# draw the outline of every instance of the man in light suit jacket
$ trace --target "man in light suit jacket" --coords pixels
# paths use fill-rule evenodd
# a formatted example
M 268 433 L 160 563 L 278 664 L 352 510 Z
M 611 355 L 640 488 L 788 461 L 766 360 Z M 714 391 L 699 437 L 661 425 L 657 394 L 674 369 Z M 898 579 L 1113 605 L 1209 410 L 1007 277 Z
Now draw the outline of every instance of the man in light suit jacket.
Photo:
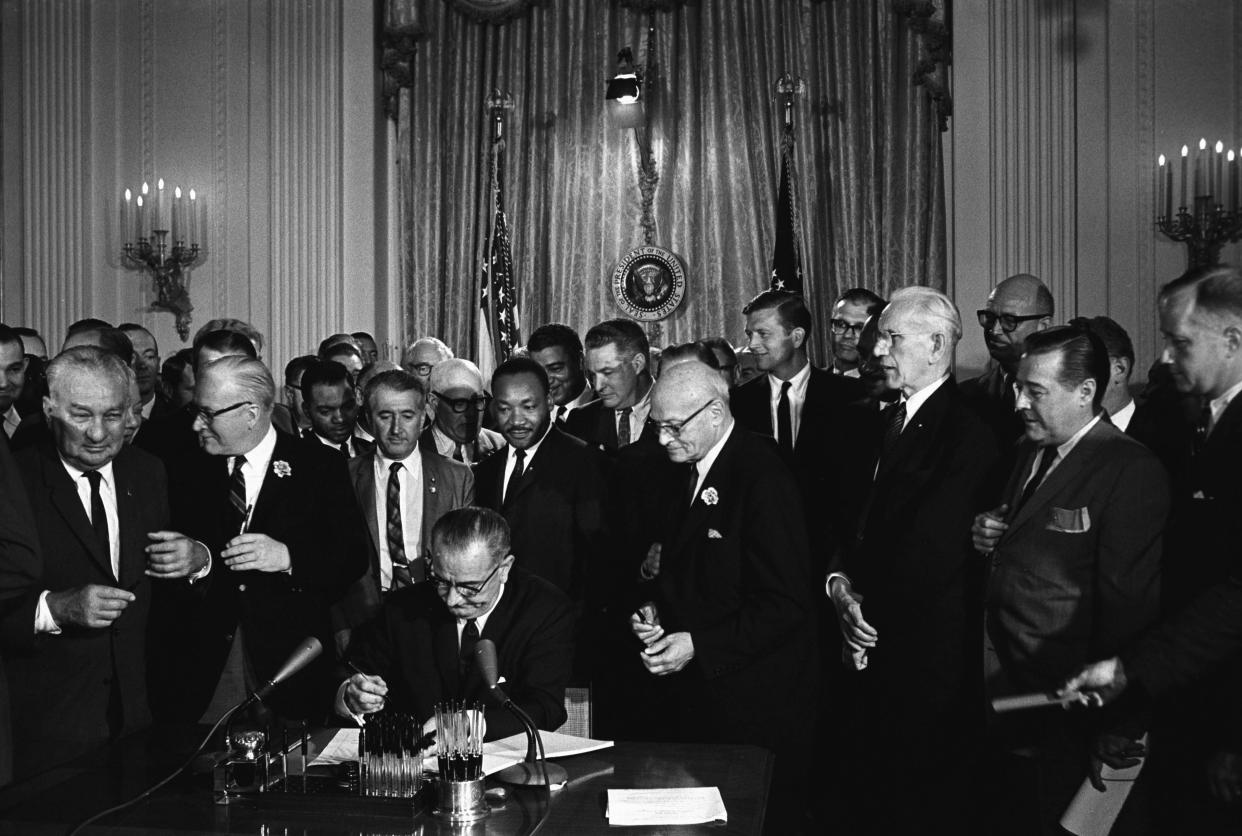
M 991 571 L 986 589 L 985 679 L 989 698 L 1052 691 L 1090 659 L 1119 651 L 1155 621 L 1159 612 L 1161 538 L 1170 503 L 1165 469 L 1151 452 L 1108 422 L 1101 407 L 1111 372 L 1107 348 L 1095 334 L 1078 327 L 1059 327 L 1029 335 L 1017 373 L 1017 407 L 1024 420 L 1026 437 L 1001 507 L 977 517 L 972 531 L 976 549 L 990 558 Z M 1007 714 L 996 717 L 992 726 L 989 774 L 998 787 L 988 795 L 995 832 L 1043 834 L 1059 833 L 1058 821 L 1089 771 L 1089 749 L 1098 737 L 1108 756 L 1125 744 L 1115 738 L 1142 735 L 1144 718 L 1127 716 L 1104 717 L 1054 711 Z
M 349 461 L 350 475 L 369 535 L 369 564 L 367 572 L 353 584 L 334 614 L 338 650 L 344 651 L 348 644 L 349 632 L 376 614 L 385 594 L 425 580 L 433 526 L 446 511 L 473 504 L 474 479 L 469 467 L 418 447 L 419 433 L 425 412 L 425 391 L 420 379 L 400 369 L 379 373 L 366 384 L 364 404 L 376 434 L 377 449 Z

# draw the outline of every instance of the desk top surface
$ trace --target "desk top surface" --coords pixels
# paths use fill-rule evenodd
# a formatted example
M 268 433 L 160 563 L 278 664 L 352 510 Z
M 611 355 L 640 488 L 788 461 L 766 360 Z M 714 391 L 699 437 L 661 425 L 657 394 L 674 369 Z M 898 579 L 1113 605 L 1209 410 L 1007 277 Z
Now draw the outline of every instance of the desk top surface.
M 686 834 L 760 834 L 773 760 L 766 750 L 751 746 L 620 742 L 612 748 L 556 761 L 567 769 L 571 781 L 553 795 L 551 813 L 540 836 L 575 836 L 579 834 Z M 320 809 L 272 811 L 242 799 L 223 806 L 213 803 L 209 776 L 201 775 L 174 782 L 151 798 L 88 829 L 83 833 L 140 836 L 213 833 L 294 836 L 313 834 L 363 836 L 399 834 L 474 836 L 513 836 L 530 833 L 543 809 L 543 791 L 525 789 L 515 792 L 485 820 L 471 826 L 451 826 L 425 814 L 413 819 L 342 810 L 328 816 Z M 0 836 L 63 835 L 73 823 L 143 791 L 170 772 L 193 746 L 191 729 L 145 733 L 123 740 L 101 752 L 0 791 Z M 610 828 L 604 814 L 606 789 L 622 788 L 694 787 L 719 786 L 729 817 L 727 825 Z

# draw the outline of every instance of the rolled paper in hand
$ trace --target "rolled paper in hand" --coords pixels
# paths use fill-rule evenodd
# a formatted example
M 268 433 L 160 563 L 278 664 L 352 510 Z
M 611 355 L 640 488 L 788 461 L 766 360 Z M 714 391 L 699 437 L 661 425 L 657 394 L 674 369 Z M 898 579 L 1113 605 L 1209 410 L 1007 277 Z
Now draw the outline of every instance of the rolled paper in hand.
M 1082 695 L 1078 692 L 1071 691 L 1061 695 L 1054 693 L 1037 693 L 992 699 L 993 710 L 997 713 L 1001 713 L 1077 702 Z M 1089 699 L 1094 695 L 1085 695 Z

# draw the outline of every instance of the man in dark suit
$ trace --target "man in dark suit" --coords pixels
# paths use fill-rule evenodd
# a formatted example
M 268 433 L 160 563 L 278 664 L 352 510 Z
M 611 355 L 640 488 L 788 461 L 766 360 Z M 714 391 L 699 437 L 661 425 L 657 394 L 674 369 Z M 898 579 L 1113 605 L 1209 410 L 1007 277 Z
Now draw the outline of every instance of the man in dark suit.
M 458 700 L 485 704 L 486 739 L 498 739 L 523 731 L 513 714 L 491 701 L 474 656 L 478 640 L 491 639 L 497 647 L 498 673 L 505 681 L 505 692 L 542 730 L 555 730 L 565 721 L 564 697 L 573 653 L 573 619 L 568 599 L 549 583 L 515 566 L 509 547 L 508 527 L 500 515 L 486 509 L 470 507 L 449 511 L 433 527 L 429 581 L 399 590 L 386 598 L 378 617 L 357 632 L 348 659 L 358 671 L 337 690 L 337 713 L 355 717 L 389 707 L 412 715 L 434 729 L 434 706 L 441 701 Z
M 967 831 L 977 802 L 971 795 L 971 769 L 982 738 L 979 593 L 983 573 L 969 539 L 974 514 L 995 502 L 997 448 L 986 426 L 960 398 L 949 371 L 961 333 L 960 315 L 947 296 L 925 287 L 907 287 L 896 292 L 882 314 L 874 353 L 886 370 L 890 387 L 900 389 L 903 397 L 880 413 L 880 451 L 860 478 L 872 480 L 855 538 L 835 561 L 840 570 L 829 575 L 828 586 L 863 696 L 859 727 L 864 743 L 859 754 L 861 826 L 877 834 L 919 832 L 927 821 L 954 821 Z
M 337 626 L 338 649 L 348 644 L 348 633 L 343 638 L 340 631 L 355 628 L 373 617 L 387 593 L 425 580 L 432 527 L 446 511 L 474 504 L 474 477 L 469 467 L 416 447 L 425 411 L 425 394 L 421 380 L 398 368 L 375 375 L 366 385 L 365 404 L 378 439 L 376 449 L 349 462 L 350 477 L 369 532 L 370 561 L 367 573 L 352 585 L 339 607 L 341 617 Z
M 1162 609 L 1172 623 L 1101 665 L 1123 682 L 1132 672 L 1152 697 L 1174 691 L 1158 705 L 1151 734 L 1151 757 L 1143 775 L 1153 783 L 1156 828 L 1163 833 L 1237 831 L 1239 815 L 1221 804 L 1218 769 L 1242 753 L 1242 724 L 1236 708 L 1242 696 L 1242 678 L 1235 653 L 1232 665 L 1208 666 L 1205 660 L 1225 657 L 1236 601 L 1232 596 L 1242 575 L 1237 556 L 1242 534 L 1242 481 L 1237 477 L 1242 467 L 1242 385 L 1242 270 L 1226 266 L 1190 272 L 1165 286 L 1159 296 L 1160 328 L 1166 342 L 1162 358 L 1176 391 L 1203 401 L 1199 422 L 1177 421 L 1168 426 L 1166 463 L 1172 467 L 1172 508 L 1164 539 Z M 1194 688 L 1174 690 L 1195 669 L 1205 674 Z M 1242 781 L 1242 773 L 1227 777 L 1232 785 Z M 1206 770 L 1213 778 L 1211 784 L 1203 778 Z
M 989 698 L 1052 691 L 1095 654 L 1117 652 L 1157 619 L 1159 606 L 1160 547 L 1169 501 L 1165 469 L 1151 452 L 1108 422 L 1101 408 L 1112 370 L 1107 348 L 1097 336 L 1079 327 L 1057 327 L 1028 336 L 1016 380 L 1018 409 L 1026 424 L 1026 436 L 1001 506 L 976 518 L 972 533 L 976 549 L 991 560 L 986 594 L 985 675 Z M 1059 834 L 1059 819 L 1088 773 L 1088 754 L 1098 738 L 1104 751 L 1115 752 L 1145 731 L 1146 719 L 1129 716 L 1110 717 L 1098 724 L 1064 712 L 1032 712 L 995 716 L 991 727 L 989 776 L 996 790 L 987 794 L 994 833 Z M 1100 761 L 1094 761 L 1092 773 L 1098 781 Z
M 565 424 L 566 432 L 611 455 L 631 444 L 642 441 L 654 445 L 654 434 L 648 423 L 652 377 L 650 369 L 650 347 L 645 333 L 637 323 L 626 319 L 614 319 L 602 322 L 592 327 L 585 336 L 587 372 L 598 399 L 573 411 Z
M 308 635 L 331 643 L 329 609 L 367 568 L 366 532 L 350 482 L 345 459 L 332 451 L 280 433 L 270 424 L 275 389 L 271 374 L 261 361 L 230 355 L 201 367 L 196 385 L 194 430 L 206 455 L 185 461 L 186 476 L 172 492 L 174 520 L 211 549 L 214 559 L 200 600 L 188 604 L 192 627 L 179 660 L 180 680 L 168 695 L 171 718 L 211 721 L 246 695 L 253 686 L 270 678 L 291 651 Z M 285 716 L 311 718 L 322 710 L 314 688 L 332 673 L 328 658 L 322 658 L 270 697 L 270 705 Z
M 1054 313 L 1054 300 L 1049 290 L 1038 278 L 1029 274 L 1016 274 L 1000 282 L 989 295 L 986 308 L 977 311 L 978 321 L 983 330 L 992 365 L 983 375 L 963 382 L 960 389 L 963 399 L 980 414 L 993 431 L 1007 469 L 1013 464 L 1013 449 L 1024 430 L 1023 422 L 1016 412 L 1013 385 L 1018 365 L 1027 336 L 1051 326 Z
M 370 452 L 374 445 L 355 436 L 359 406 L 354 381 L 345 365 L 333 360 L 323 360 L 313 364 L 304 371 L 300 383 L 305 411 L 310 420 L 311 430 L 306 439 L 338 451 L 351 460 Z
M 204 546 L 170 530 L 164 469 L 155 458 L 123 445 L 123 429 L 133 372 L 117 357 L 94 347 L 78 347 L 61 353 L 48 367 L 49 394 L 44 404 L 53 439 L 24 449 L 16 455 L 41 549 L 4 549 L 0 569 L 0 634 L 5 652 L 15 725 L 14 764 L 17 777 L 34 774 L 148 724 L 147 649 L 148 618 L 157 587 L 200 572 L 209 560 Z
M 554 406 L 552 415 L 553 423 L 562 428 L 570 414 L 575 410 L 596 400 L 595 392 L 588 383 L 584 371 L 585 358 L 582 343 L 575 331 L 564 324 L 552 323 L 540 326 L 531 335 L 527 345 L 528 355 L 543 367 L 548 376 Z
M 25 354 L 21 337 L 9 327 L 0 325 L 3 331 L 0 335 L 0 432 L 4 433 L 6 441 L 13 437 L 22 421 L 22 417 L 19 413 L 15 405 L 23 391 L 29 361 Z
M 650 600 L 630 619 L 633 632 L 646 646 L 641 652 L 641 662 L 653 675 L 674 677 L 669 697 L 659 711 L 671 713 L 685 741 L 734 742 L 762 745 L 774 750 L 777 762 L 768 832 L 799 832 L 806 799 L 797 792 L 807 772 L 804 761 L 812 718 L 818 666 L 808 548 L 796 484 L 770 442 L 743 429 L 731 417 L 727 387 L 718 373 L 704 364 L 690 361 L 671 368 L 656 384 L 651 407 L 661 443 L 674 464 L 675 500 L 669 512 L 676 523 L 663 546 L 660 569 Z

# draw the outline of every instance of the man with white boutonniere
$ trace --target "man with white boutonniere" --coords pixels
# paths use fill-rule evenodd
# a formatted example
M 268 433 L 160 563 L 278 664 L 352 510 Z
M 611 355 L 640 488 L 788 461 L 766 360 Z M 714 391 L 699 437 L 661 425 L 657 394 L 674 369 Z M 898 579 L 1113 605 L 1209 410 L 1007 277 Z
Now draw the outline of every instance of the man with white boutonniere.
M 330 607 L 367 568 L 366 530 L 348 475 L 346 459 L 323 445 L 308 445 L 273 428 L 271 418 L 275 389 L 269 370 L 258 360 L 230 355 L 204 366 L 196 383 L 194 432 L 207 456 L 197 458 L 171 497 L 174 521 L 211 550 L 210 572 L 184 601 L 188 634 L 166 661 L 160 713 L 174 720 L 211 722 L 269 678 L 302 640 L 313 635 L 331 647 Z M 285 717 L 308 719 L 323 714 L 317 698 L 331 673 L 331 654 L 326 654 L 269 698 L 270 707 Z
M 643 645 L 640 658 L 649 674 L 669 678 L 669 700 L 660 709 L 675 714 L 673 725 L 686 741 L 747 743 L 766 747 L 776 754 L 769 832 L 799 833 L 807 798 L 798 792 L 806 739 L 811 726 L 818 669 L 809 553 L 798 486 L 772 440 L 737 427 L 730 411 L 728 390 L 718 372 L 696 361 L 670 368 L 654 386 L 651 411 L 660 443 L 675 466 L 669 476 L 679 482 L 664 495 L 677 497 L 650 600 L 631 616 L 631 629 Z

